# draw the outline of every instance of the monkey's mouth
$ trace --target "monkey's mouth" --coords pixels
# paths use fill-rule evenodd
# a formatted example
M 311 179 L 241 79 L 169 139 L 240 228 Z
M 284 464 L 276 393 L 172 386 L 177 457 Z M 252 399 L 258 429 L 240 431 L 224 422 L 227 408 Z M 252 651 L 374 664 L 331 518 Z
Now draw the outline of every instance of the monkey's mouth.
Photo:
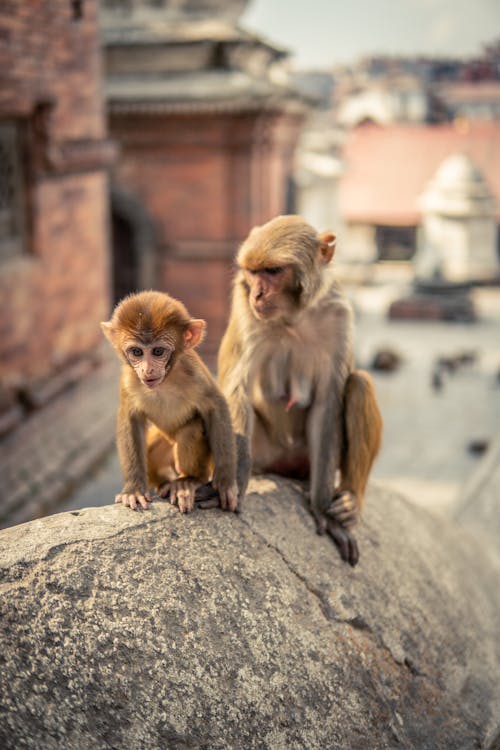
M 158 377 L 154 378 L 147 378 L 143 380 L 143 384 L 147 386 L 148 388 L 153 389 L 157 386 L 163 381 L 163 377 Z
M 265 319 L 273 317 L 276 313 L 276 306 L 272 305 L 267 305 L 258 307 L 254 305 L 253 309 L 255 316 L 259 319 Z

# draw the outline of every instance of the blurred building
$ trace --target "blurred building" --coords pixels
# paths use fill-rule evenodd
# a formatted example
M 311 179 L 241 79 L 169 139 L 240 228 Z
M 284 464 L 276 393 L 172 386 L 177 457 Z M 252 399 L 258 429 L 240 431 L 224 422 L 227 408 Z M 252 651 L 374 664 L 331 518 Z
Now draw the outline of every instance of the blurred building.
M 488 203 L 489 220 L 494 222 L 494 253 L 480 245 L 488 234 L 488 249 L 491 244 L 491 231 L 465 232 L 461 234 L 462 239 L 467 235 L 469 248 L 463 252 L 489 258 L 488 264 L 493 276 L 498 276 L 500 269 L 499 225 L 500 221 L 500 120 L 478 121 L 426 125 L 392 124 L 384 127 L 367 123 L 347 133 L 342 155 L 344 167 L 339 186 L 339 207 L 343 225 L 339 256 L 351 263 L 365 265 L 381 260 L 412 260 L 419 244 L 419 234 L 425 208 L 421 200 L 442 163 L 454 154 L 464 154 L 472 172 L 481 172 L 484 188 L 492 198 Z M 477 210 L 464 200 L 461 204 L 463 212 L 461 220 L 465 226 Z M 449 244 L 458 235 L 448 232 L 447 236 Z M 449 221 L 446 212 L 442 217 L 442 227 Z M 451 245 L 448 252 L 453 253 L 455 248 Z M 471 278 L 474 265 L 470 262 Z M 494 261 L 496 269 L 491 268 Z
M 300 138 L 295 161 L 295 195 L 297 212 L 319 231 L 330 230 L 337 232 L 341 223 L 338 194 L 340 177 L 342 173 L 342 162 L 339 156 L 339 133 L 324 118 L 318 116 L 309 121 Z
M 500 119 L 500 80 L 484 80 L 486 81 L 444 83 L 436 87 L 436 95 L 443 104 L 450 119 L 466 118 L 471 119 Z
M 343 95 L 339 102 L 336 114 L 339 125 L 346 128 L 351 128 L 368 121 L 380 124 L 388 124 L 396 122 L 426 122 L 432 118 L 432 99 L 429 93 L 418 78 L 410 76 L 399 76 L 380 80 L 370 81 L 361 87 L 354 87 L 352 91 Z
M 500 41 L 485 48 L 478 58 L 466 59 L 384 56 L 366 57 L 350 67 L 336 68 L 333 104 L 337 122 L 344 127 L 351 128 L 368 121 L 380 124 L 401 123 L 435 123 L 454 120 L 458 117 L 478 119 L 494 119 L 500 117 Z
M 294 151 L 304 113 L 304 104 L 291 83 L 286 68 L 287 53 L 238 27 L 238 20 L 247 2 L 240 0 L 207 0 L 195 4 L 189 0 L 104 0 L 102 18 L 106 71 L 106 94 L 110 132 L 120 147 L 120 157 L 114 174 L 112 193 L 114 287 L 115 299 L 134 289 L 154 286 L 182 299 L 192 314 L 208 320 L 208 336 L 204 347 L 205 355 L 215 353 L 227 319 L 232 264 L 236 248 L 252 226 L 293 208 L 291 182 Z
M 496 199 L 483 175 L 466 154 L 451 154 L 441 165 L 421 197 L 420 203 L 422 211 L 422 230 L 419 234 L 419 245 L 415 261 L 417 276 L 423 279 L 441 279 L 454 282 L 492 280 L 500 275 L 500 257 L 497 251 L 497 210 Z
M 114 153 L 107 139 L 102 99 L 96 1 L 42 0 L 34 6 L 28 3 L 6 3 L 0 8 L 0 293 L 2 302 L 0 345 L 0 414 L 9 415 L 9 391 L 19 390 L 35 401 L 47 392 L 47 380 L 57 373 L 60 384 L 85 369 L 84 361 L 101 339 L 98 322 L 108 313 L 107 188 L 106 170 Z
M 347 130 L 367 122 L 374 122 L 378 124 L 439 122 L 447 119 L 447 111 L 434 90 L 440 80 L 453 81 L 457 72 L 457 66 L 451 61 L 436 61 L 429 59 L 394 57 L 368 57 L 349 67 L 337 68 L 335 72 L 335 86 L 332 104 L 336 122 Z

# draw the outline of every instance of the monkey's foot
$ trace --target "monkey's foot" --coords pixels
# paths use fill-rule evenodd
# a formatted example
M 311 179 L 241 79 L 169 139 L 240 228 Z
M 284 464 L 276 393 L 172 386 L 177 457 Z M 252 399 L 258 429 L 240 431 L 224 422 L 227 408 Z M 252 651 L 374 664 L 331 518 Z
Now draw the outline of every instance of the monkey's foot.
M 224 511 L 227 509 L 234 512 L 238 512 L 238 495 L 237 486 L 235 485 L 224 491 L 220 487 L 216 488 L 216 483 L 213 481 L 202 485 L 197 489 L 195 499 L 197 506 L 203 509 L 209 509 L 221 507 Z
M 219 508 L 220 504 L 219 494 L 212 484 L 212 482 L 207 482 L 196 489 L 195 501 L 197 506 L 203 509 Z
M 137 510 L 138 506 L 145 510 L 148 509 L 149 505 L 152 501 L 152 498 L 149 492 L 142 493 L 138 492 L 130 493 L 123 492 L 115 495 L 115 503 L 120 503 L 127 507 L 131 508 L 133 510 Z
M 159 495 L 164 498 L 168 496 L 172 505 L 177 505 L 181 513 L 190 513 L 194 508 L 196 490 L 200 485 L 199 481 L 188 478 L 179 478 L 175 480 L 167 482 L 160 487 L 159 491 Z
M 346 528 L 330 518 L 326 515 L 313 513 L 316 521 L 317 529 L 317 534 L 323 535 L 326 533 L 331 537 L 338 549 L 342 560 L 349 563 L 353 568 L 359 560 L 359 551 L 357 541 L 353 534 Z
M 212 481 L 213 486 L 218 492 L 220 499 L 220 505 L 223 510 L 228 510 L 234 512 L 237 510 L 238 502 L 238 488 L 236 482 L 229 486 L 225 483 L 218 481 L 214 478 Z
M 359 511 L 360 503 L 356 494 L 349 490 L 342 490 L 334 496 L 330 505 L 325 511 L 328 518 L 337 523 L 346 529 L 350 529 L 355 526 L 359 518 Z

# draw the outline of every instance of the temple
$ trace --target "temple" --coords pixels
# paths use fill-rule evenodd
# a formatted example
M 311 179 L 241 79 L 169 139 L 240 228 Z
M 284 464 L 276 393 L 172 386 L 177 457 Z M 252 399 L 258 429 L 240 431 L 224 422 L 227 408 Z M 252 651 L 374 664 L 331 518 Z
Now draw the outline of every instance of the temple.
M 102 10 L 105 68 L 105 89 L 110 135 L 119 145 L 120 155 L 112 181 L 112 206 L 114 289 L 115 300 L 137 288 L 156 287 L 182 299 L 194 316 L 208 320 L 208 334 L 203 353 L 214 355 L 226 323 L 232 264 L 235 251 L 252 226 L 294 208 L 292 183 L 293 155 L 306 107 L 291 84 L 287 71 L 287 53 L 240 27 L 238 22 L 247 2 L 188 2 L 122 2 L 106 0 Z

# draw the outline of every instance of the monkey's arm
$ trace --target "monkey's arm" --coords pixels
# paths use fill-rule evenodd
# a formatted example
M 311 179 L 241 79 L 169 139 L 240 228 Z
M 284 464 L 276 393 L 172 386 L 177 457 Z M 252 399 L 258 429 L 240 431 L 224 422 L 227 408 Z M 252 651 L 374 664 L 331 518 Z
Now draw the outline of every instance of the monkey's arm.
M 236 444 L 228 406 L 221 394 L 217 393 L 213 401 L 213 405 L 204 416 L 214 467 L 212 485 L 218 492 L 222 509 L 227 509 L 231 511 L 236 511 L 238 502 L 238 492 L 236 462 Z
M 221 342 L 218 359 L 218 380 L 222 391 L 228 403 L 232 424 L 236 438 L 237 481 L 239 497 L 244 498 L 250 475 L 251 461 L 250 448 L 253 432 L 254 416 L 248 393 L 248 386 L 244 367 L 241 366 L 242 356 L 242 337 L 239 324 L 233 311 L 227 330 Z
M 243 388 L 238 388 L 237 391 L 230 393 L 227 397 L 227 401 L 235 436 L 236 446 L 236 473 L 239 498 L 244 498 L 250 477 L 251 461 L 250 449 L 253 430 L 253 411 L 249 400 Z
M 310 485 L 311 507 L 315 515 L 323 514 L 329 507 L 335 490 L 336 471 L 340 468 L 340 463 L 342 436 L 342 395 L 333 378 L 318 385 L 315 392 L 313 402 L 308 414 L 307 427 L 307 437 L 310 467 Z
M 132 412 L 126 396 L 122 393 L 117 419 L 117 448 L 123 475 L 124 483 L 122 491 L 116 496 L 115 501 L 135 510 L 138 504 L 146 510 L 152 499 L 147 487 L 145 447 L 145 418 L 143 414 Z
M 330 535 L 338 548 L 342 559 L 354 566 L 358 562 L 359 553 L 356 539 L 337 515 L 344 512 L 344 508 L 337 508 L 336 503 L 343 502 L 341 497 L 334 497 L 336 473 L 340 467 L 343 444 L 343 379 L 337 378 L 319 384 L 309 414 L 307 427 L 310 465 L 311 466 L 310 495 L 311 509 L 316 521 L 318 533 Z

